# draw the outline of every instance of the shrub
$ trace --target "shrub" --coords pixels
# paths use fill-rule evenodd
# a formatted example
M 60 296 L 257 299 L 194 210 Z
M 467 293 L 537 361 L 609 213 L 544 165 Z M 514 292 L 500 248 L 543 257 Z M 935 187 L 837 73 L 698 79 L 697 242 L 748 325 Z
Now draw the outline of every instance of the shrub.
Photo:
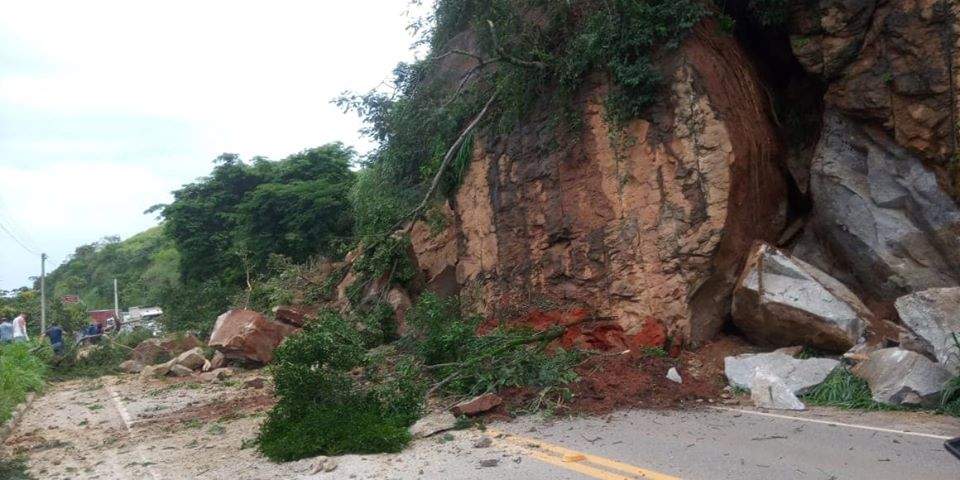
M 375 364 L 366 351 L 363 337 L 351 323 L 335 312 L 324 311 L 300 333 L 288 338 L 275 352 L 275 358 L 270 367 L 280 400 L 270 413 L 258 436 L 259 449 L 269 458 L 278 461 L 286 461 L 323 454 L 396 452 L 410 440 L 406 429 L 421 414 L 424 389 L 418 378 L 419 369 L 413 367 L 409 360 L 398 360 L 393 367 L 381 357 Z

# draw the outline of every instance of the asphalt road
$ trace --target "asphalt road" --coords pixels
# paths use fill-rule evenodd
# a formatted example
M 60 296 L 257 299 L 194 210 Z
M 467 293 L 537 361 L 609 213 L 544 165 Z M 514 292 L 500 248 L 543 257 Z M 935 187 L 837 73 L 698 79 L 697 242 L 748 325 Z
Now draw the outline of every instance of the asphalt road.
M 239 381 L 223 384 L 164 381 L 142 382 L 132 376 L 58 384 L 35 402 L 4 447 L 29 456 L 30 471 L 39 479 L 101 479 L 170 480 L 193 479 L 230 480 L 299 479 L 495 479 L 552 480 L 556 479 L 747 480 L 805 479 L 932 480 L 960 478 L 960 463 L 941 447 L 947 437 L 960 435 L 960 420 L 943 416 L 898 412 L 860 413 L 821 409 L 795 414 L 709 407 L 682 411 L 628 411 L 602 417 L 570 418 L 548 421 L 536 416 L 491 425 L 485 430 L 455 431 L 416 441 L 400 455 L 352 455 L 336 458 L 335 470 L 316 473 L 316 458 L 281 464 L 270 463 L 249 446 L 263 417 L 263 392 L 244 388 Z

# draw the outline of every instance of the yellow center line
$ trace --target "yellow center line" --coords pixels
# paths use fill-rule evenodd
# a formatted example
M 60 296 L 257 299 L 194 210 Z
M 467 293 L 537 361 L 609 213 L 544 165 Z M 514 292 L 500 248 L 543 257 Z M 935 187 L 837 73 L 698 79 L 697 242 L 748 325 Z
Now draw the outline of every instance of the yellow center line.
M 534 459 L 603 480 L 641 478 L 651 480 L 681 480 L 676 477 L 607 458 L 554 445 L 539 439 L 501 432 L 488 428 L 485 433 L 496 440 L 500 440 L 522 449 Z M 585 465 L 581 462 L 563 462 L 563 457 L 574 458 L 582 455 L 586 462 L 597 466 L 628 474 L 629 476 L 615 475 L 605 471 Z M 556 453 L 559 457 L 551 456 L 535 449 Z

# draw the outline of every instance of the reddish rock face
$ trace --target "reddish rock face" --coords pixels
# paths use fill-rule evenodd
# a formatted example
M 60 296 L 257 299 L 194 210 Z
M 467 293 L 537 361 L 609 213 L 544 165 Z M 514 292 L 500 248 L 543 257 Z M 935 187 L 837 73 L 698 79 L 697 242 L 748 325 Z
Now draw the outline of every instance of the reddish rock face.
M 221 352 L 228 358 L 236 358 L 264 364 L 269 363 L 273 357 L 273 350 L 288 336 L 299 330 L 283 323 L 270 320 L 257 312 L 240 309 L 235 309 L 222 314 L 217 320 L 210 338 L 209 345 Z
M 551 126 L 556 114 L 547 106 L 509 134 L 476 142 L 474 158 L 460 188 L 445 213 L 448 227 L 442 232 L 432 232 L 423 224 L 413 226 L 412 245 L 425 278 L 434 283 L 448 283 L 452 271 L 463 303 L 480 314 L 507 320 L 520 318 L 535 305 L 546 303 L 588 309 L 598 321 L 571 329 L 569 343 L 595 345 L 662 344 L 668 336 L 678 341 L 701 342 L 717 333 L 729 308 L 729 292 L 753 238 L 773 239 L 783 227 L 786 196 L 784 175 L 776 163 L 781 150 L 768 113 L 767 98 L 749 61 L 734 39 L 709 25 L 698 27 L 680 51 L 661 66 L 668 83 L 661 102 L 644 120 L 633 121 L 621 131 L 612 131 L 603 120 L 604 85 L 589 87 L 576 104 L 583 109 L 584 126 L 574 138 Z

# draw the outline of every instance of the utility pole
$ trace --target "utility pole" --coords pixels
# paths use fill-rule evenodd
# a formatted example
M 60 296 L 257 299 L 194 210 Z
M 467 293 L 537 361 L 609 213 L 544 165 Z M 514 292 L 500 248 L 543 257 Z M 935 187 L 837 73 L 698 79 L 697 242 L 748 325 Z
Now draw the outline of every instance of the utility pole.
M 114 279 L 114 305 L 115 315 L 114 319 L 116 325 L 119 325 L 121 320 L 119 312 L 118 289 L 117 283 L 117 279 Z
M 45 281 L 45 262 L 47 258 L 47 254 L 43 253 L 41 255 L 41 276 L 40 280 L 41 300 L 41 336 L 46 332 L 46 304 Z

